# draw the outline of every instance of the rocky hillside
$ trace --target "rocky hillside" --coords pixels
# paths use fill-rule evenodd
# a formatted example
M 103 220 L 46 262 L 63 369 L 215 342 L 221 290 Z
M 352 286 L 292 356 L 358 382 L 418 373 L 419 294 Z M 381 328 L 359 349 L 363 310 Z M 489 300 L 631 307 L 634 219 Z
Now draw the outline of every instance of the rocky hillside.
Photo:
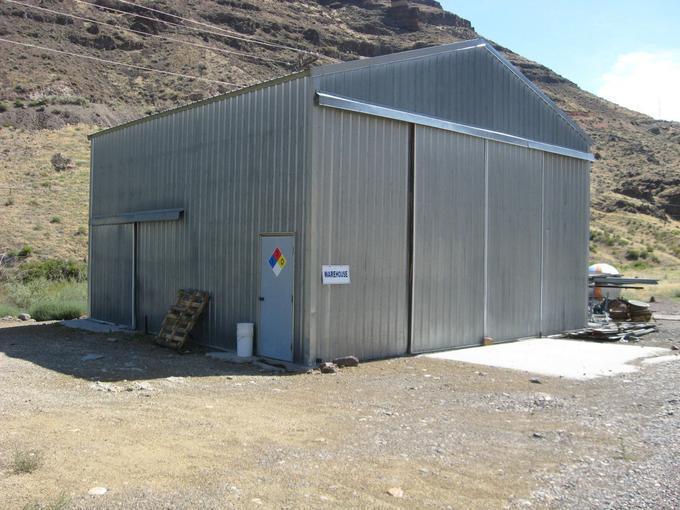
M 87 216 L 87 145 L 84 125 L 103 127 L 332 60 L 347 60 L 478 37 L 470 22 L 443 10 L 436 0 L 387 1 L 383 0 L 158 0 L 0 0 L 0 39 L 57 49 L 71 54 L 55 53 L 0 41 L 2 68 L 0 72 L 0 200 L 0 253 L 30 243 L 43 256 L 53 252 L 83 258 L 86 250 L 82 232 Z M 630 261 L 643 254 L 647 264 L 671 265 L 680 263 L 680 124 L 658 121 L 601 99 L 582 90 L 567 79 L 504 48 L 499 48 L 528 76 L 589 132 L 595 142 L 592 187 L 593 219 L 591 251 L 596 259 Z M 74 57 L 74 53 L 201 78 L 190 79 Z M 75 162 L 65 172 L 55 172 L 48 159 L 66 146 Z

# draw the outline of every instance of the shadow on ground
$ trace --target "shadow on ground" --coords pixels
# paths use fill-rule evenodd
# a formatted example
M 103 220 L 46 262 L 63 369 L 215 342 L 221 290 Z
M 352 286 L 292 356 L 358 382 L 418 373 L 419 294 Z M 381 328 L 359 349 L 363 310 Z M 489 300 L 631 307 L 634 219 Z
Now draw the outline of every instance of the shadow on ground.
M 48 369 L 86 380 L 108 382 L 156 379 L 171 377 L 201 377 L 235 375 L 272 376 L 273 372 L 256 365 L 233 363 L 205 357 L 206 350 L 200 346 L 189 345 L 190 353 L 181 353 L 155 345 L 151 336 L 118 333 L 102 334 L 70 329 L 55 323 L 45 324 L 28 323 L 0 327 L 0 352 L 11 358 L 22 359 Z

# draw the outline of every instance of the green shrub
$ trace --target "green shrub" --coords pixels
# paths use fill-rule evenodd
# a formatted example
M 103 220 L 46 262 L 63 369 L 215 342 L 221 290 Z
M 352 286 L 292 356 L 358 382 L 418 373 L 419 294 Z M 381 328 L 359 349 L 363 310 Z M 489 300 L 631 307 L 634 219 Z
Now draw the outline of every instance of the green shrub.
M 30 316 L 37 321 L 60 320 L 76 319 L 85 314 L 85 309 L 82 303 L 58 301 L 43 301 L 33 305 L 29 310 Z
M 75 105 L 82 106 L 87 105 L 88 101 L 85 97 L 79 96 L 69 95 L 71 96 L 53 96 L 49 98 L 52 104 L 65 105 Z
M 36 107 L 43 106 L 47 104 L 47 100 L 43 98 L 39 99 L 29 101 L 28 106 L 32 107 Z
M 15 451 L 12 468 L 15 473 L 20 474 L 31 473 L 40 467 L 41 457 L 38 451 Z
M 23 282 L 20 275 L 15 275 L 13 279 L 4 283 L 1 288 L 7 298 L 6 303 L 12 304 L 22 310 L 27 310 L 37 304 L 45 302 L 55 302 L 76 303 L 82 309 L 87 309 L 87 284 L 84 280 L 79 282 L 72 280 L 50 281 L 43 277 L 31 281 Z M 84 279 L 85 270 L 83 269 L 82 274 Z
M 625 254 L 625 258 L 628 260 L 634 261 L 639 259 L 640 258 L 640 254 L 639 250 L 635 249 L 628 249 Z
M 9 105 L 5 102 L 0 101 L 0 113 L 6 112 L 9 108 Z
M 13 197 L 11 196 L 9 196 L 6 200 L 4 204 L 7 207 L 14 205 L 15 202 Z
M 643 261 L 639 261 L 633 262 L 631 266 L 635 269 L 641 269 L 639 270 L 649 269 L 650 265 L 648 262 Z
M 55 171 L 60 172 L 73 168 L 73 164 L 71 159 L 64 156 L 60 153 L 55 153 L 51 158 L 51 163 Z
M 17 108 L 21 108 L 24 106 L 24 102 L 22 100 L 18 99 L 14 101 L 14 106 Z
M 56 224 L 61 223 L 62 219 L 58 216 L 55 216 L 51 218 L 50 223 Z
M 30 256 L 33 252 L 33 248 L 29 245 L 25 245 L 19 250 L 18 255 L 20 257 L 26 257 Z
M 20 279 L 25 283 L 41 279 L 52 281 L 60 281 L 69 280 L 78 282 L 85 281 L 87 275 L 86 264 L 70 260 L 52 259 L 45 260 L 37 260 L 26 262 L 20 266 Z
M 31 307 L 33 303 L 39 300 L 44 299 L 47 294 L 49 283 L 46 279 L 40 279 L 26 283 L 18 281 L 12 281 L 4 285 L 4 290 L 11 302 L 18 307 L 25 310 Z
M 8 305 L 0 304 L 0 317 L 12 316 L 16 317 L 20 312 L 19 309 L 14 306 L 10 305 Z

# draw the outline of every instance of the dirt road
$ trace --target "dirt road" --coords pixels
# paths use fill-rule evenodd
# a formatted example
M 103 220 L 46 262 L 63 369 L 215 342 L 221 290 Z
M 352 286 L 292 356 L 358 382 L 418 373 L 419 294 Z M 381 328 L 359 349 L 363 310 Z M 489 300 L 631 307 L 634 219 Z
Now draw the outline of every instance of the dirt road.
M 540 384 L 530 382 L 531 374 L 424 358 L 406 358 L 368 363 L 330 375 L 315 373 L 277 376 L 255 368 L 209 359 L 201 352 L 182 355 L 154 346 L 141 337 L 87 333 L 53 325 L 7 323 L 0 325 L 0 507 L 9 509 L 63 504 L 63 508 L 416 508 L 621 508 L 626 507 L 675 508 L 680 498 L 680 362 L 649 365 L 637 373 L 584 382 L 542 377 Z M 668 321 L 651 343 L 668 346 L 677 338 L 680 324 Z M 30 452 L 40 460 L 32 472 L 17 473 L 17 454 Z M 88 495 L 93 487 L 106 487 L 105 495 Z

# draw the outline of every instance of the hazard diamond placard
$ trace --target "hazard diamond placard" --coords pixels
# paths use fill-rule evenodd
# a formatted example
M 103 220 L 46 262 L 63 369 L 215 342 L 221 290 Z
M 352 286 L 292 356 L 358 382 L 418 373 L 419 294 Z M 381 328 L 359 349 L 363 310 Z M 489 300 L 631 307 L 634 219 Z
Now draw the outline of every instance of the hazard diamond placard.
M 286 265 L 286 259 L 280 249 L 277 247 L 269 258 L 268 262 L 272 270 L 277 277 Z

